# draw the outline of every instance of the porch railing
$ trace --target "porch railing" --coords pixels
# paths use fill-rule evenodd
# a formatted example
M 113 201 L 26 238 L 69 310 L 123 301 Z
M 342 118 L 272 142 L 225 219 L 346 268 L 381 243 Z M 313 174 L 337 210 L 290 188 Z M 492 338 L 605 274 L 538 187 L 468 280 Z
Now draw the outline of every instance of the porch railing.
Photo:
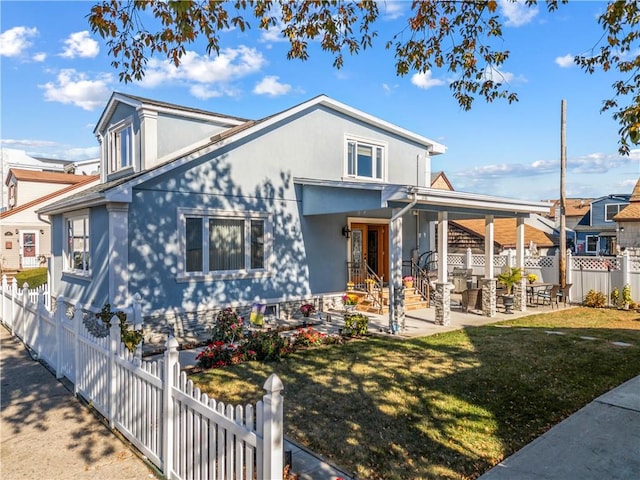
M 347 275 L 348 283 L 352 283 L 354 289 L 366 292 L 367 299 L 370 301 L 373 308 L 377 309 L 378 313 L 382 313 L 384 302 L 383 297 L 384 279 L 376 274 L 365 262 L 347 262 Z
M 427 302 L 427 307 L 430 307 L 431 284 L 431 280 L 427 269 L 420 266 L 419 263 L 413 260 L 403 260 L 402 273 L 403 277 L 411 275 L 414 279 L 413 288 L 421 296 L 422 300 Z

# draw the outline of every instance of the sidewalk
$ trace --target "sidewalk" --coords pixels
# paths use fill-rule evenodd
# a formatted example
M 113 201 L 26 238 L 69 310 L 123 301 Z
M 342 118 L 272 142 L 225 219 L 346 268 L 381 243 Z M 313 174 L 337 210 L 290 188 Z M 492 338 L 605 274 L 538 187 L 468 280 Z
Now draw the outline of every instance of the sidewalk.
M 4 326 L 0 324 L 0 478 L 9 480 L 20 479 L 40 479 L 145 480 L 158 478 L 136 454 L 104 425 L 44 366 L 31 358 L 22 343 L 12 337 Z

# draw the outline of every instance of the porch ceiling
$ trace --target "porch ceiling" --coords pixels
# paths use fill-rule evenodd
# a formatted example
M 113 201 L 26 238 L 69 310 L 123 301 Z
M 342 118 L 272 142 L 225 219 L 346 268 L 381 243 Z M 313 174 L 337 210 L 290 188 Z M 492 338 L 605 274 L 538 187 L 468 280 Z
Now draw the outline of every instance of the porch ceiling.
M 498 217 L 510 217 L 527 216 L 532 213 L 545 214 L 549 212 L 549 204 L 545 202 L 535 202 L 515 199 L 413 186 L 366 182 L 340 181 L 327 181 L 311 179 L 295 178 L 294 182 L 302 187 L 302 215 L 317 215 L 354 212 L 352 211 L 402 208 L 416 200 L 412 209 L 433 212 L 447 211 L 450 219 L 479 218 L 489 214 Z

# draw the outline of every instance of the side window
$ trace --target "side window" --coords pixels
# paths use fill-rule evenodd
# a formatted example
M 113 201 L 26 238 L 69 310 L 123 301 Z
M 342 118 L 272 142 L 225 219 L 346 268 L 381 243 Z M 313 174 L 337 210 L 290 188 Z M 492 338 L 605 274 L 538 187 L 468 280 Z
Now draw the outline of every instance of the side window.
M 586 252 L 589 253 L 597 253 L 598 251 L 598 243 L 599 237 L 596 235 L 591 235 L 586 237 Z
M 363 178 L 380 180 L 384 180 L 386 166 L 385 153 L 385 146 L 361 140 L 348 138 L 346 146 L 346 174 L 350 177 Z
M 626 206 L 627 205 L 615 204 L 609 204 L 605 205 L 605 221 L 608 222 L 612 222 L 614 217 L 620 210 Z
M 109 173 L 116 172 L 125 168 L 133 166 L 134 148 L 134 140 L 132 119 L 130 118 L 112 127 L 108 134 L 109 142 L 108 148 L 109 162 Z
M 89 216 L 85 212 L 84 214 L 72 215 L 65 217 L 65 233 L 64 256 L 64 271 L 86 275 L 90 273 L 91 266 L 90 249 L 90 239 Z

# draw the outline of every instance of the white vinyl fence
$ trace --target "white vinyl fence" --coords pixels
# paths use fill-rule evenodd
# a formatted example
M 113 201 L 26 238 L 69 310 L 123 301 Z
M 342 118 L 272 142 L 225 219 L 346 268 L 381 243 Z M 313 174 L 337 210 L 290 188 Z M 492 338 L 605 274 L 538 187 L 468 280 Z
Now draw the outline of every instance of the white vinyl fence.
M 573 256 L 568 252 L 566 259 L 566 283 L 571 285 L 568 301 L 576 303 L 582 303 L 589 290 L 603 293 L 610 302 L 610 292 L 616 287 L 620 292 L 625 285 L 630 285 L 632 299 L 640 303 L 640 256 L 632 255 L 627 251 L 620 255 L 614 256 Z M 553 256 L 526 256 L 524 260 L 524 270 L 528 273 L 535 273 L 538 277 L 538 281 L 549 283 L 559 283 L 559 255 Z M 484 275 L 485 261 L 485 255 L 473 254 L 469 251 L 465 254 L 449 254 L 446 259 L 450 270 L 457 268 L 471 269 L 473 275 L 480 276 Z M 516 266 L 515 252 L 511 250 L 504 254 L 494 256 L 494 267 L 498 273 L 504 266 Z
M 45 290 L 29 291 L 26 287 L 18 290 L 15 279 L 10 285 L 3 276 L 0 297 L 0 320 L 42 360 L 55 371 L 57 378 L 67 377 L 73 384 L 75 392 L 93 405 L 108 421 L 111 427 L 118 430 L 170 479 L 189 480 L 207 479 L 226 480 L 283 479 L 283 385 L 275 373 L 269 377 L 264 386 L 267 393 L 255 405 L 233 406 L 209 398 L 199 390 L 180 368 L 177 341 L 171 336 L 167 341 L 165 354 L 161 360 L 151 362 L 142 360 L 141 349 L 132 354 L 121 341 L 119 323 L 114 315 L 109 330 L 95 316 L 96 311 L 67 303 L 64 298 L 57 298 L 53 312 L 45 307 Z M 140 321 L 139 299 L 134 299 L 132 307 L 117 309 L 125 312 L 136 326 Z

